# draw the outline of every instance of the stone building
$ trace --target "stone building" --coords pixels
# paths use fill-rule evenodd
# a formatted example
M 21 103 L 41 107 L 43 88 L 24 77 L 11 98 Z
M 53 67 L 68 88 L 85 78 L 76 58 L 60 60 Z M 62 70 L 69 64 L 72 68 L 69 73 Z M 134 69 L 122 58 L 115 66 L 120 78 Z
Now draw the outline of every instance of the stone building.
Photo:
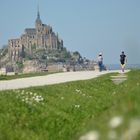
M 38 9 L 37 18 L 35 22 L 35 28 L 26 28 L 24 34 L 21 35 L 20 38 L 16 39 L 12 39 L 8 40 L 8 49 L 10 60 L 14 62 L 19 60 L 23 58 L 23 54 L 28 53 L 28 54 L 32 54 L 32 50 L 35 49 L 55 50 L 59 50 L 59 49 L 63 48 L 63 40 L 59 39 L 58 35 L 54 33 L 54 32 L 51 26 L 49 25 L 43 24 L 40 18 L 40 14 Z

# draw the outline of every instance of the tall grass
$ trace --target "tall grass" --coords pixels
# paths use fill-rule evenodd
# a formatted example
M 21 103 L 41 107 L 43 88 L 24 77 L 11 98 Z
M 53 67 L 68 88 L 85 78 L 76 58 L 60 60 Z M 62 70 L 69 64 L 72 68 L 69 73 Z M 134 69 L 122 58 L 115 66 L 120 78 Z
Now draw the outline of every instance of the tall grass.
M 140 71 L 139 70 L 135 71 L 131 71 L 128 75 L 128 80 L 123 83 L 119 85 L 116 85 L 111 81 L 110 74 L 95 79 L 89 80 L 72 82 L 66 83 L 47 86 L 35 87 L 25 89 L 8 91 L 0 91 L 0 139 L 5 140 L 78 140 L 88 136 L 88 132 L 89 134 L 99 136 L 99 140 L 105 140 L 114 139 L 118 140 L 124 137 L 123 134 L 126 134 L 130 126 L 133 121 L 137 121 L 139 124 L 140 108 L 140 97 L 139 93 L 140 89 Z M 120 124 L 117 126 L 110 126 L 111 120 L 115 117 L 121 120 Z M 135 134 L 136 136 L 136 140 L 140 138 L 139 134 Z M 140 131 L 136 130 L 138 133 Z

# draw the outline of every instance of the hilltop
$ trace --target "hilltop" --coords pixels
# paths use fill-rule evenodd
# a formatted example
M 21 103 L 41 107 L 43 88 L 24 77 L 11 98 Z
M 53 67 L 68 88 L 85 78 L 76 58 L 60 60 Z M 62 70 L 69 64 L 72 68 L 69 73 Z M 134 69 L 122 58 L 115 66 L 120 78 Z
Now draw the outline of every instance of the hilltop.
M 78 51 L 72 52 L 68 51 L 64 46 L 61 50 L 54 50 L 38 49 L 34 49 L 32 50 L 32 54 L 26 53 L 22 54 L 22 59 L 20 59 L 14 62 L 11 62 L 11 61 L 8 54 L 8 47 L 3 47 L 5 48 L 0 49 L 1 57 L 0 61 L 1 67 L 7 67 L 5 68 L 9 71 L 22 72 L 26 73 L 31 72 L 50 71 L 63 71 L 64 66 L 67 70 L 71 69 L 74 70 L 74 67 L 78 69 L 78 70 L 87 69 L 93 69 L 93 63 L 92 65 L 88 59 L 82 57 L 80 53 Z M 89 65 L 91 64 L 91 66 Z M 59 70 L 58 68 L 59 66 Z

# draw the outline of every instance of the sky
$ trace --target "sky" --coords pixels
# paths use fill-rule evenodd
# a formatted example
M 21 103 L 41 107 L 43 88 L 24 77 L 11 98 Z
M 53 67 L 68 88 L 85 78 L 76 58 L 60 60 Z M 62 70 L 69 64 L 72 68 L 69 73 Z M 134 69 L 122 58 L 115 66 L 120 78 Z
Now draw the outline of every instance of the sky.
M 124 51 L 127 56 L 128 64 L 140 64 L 140 4 L 140 0 L 0 0 L 0 48 L 7 43 L 9 39 L 19 38 L 24 32 L 25 28 L 35 28 L 35 20 L 37 16 L 37 6 L 39 2 L 39 6 L 41 19 L 44 24 L 51 25 L 54 31 L 59 34 L 59 37 L 63 39 L 65 47 L 70 51 L 79 51 L 82 56 L 92 60 L 96 60 L 99 53 L 102 52 L 103 54 L 105 64 L 118 64 L 121 51 Z

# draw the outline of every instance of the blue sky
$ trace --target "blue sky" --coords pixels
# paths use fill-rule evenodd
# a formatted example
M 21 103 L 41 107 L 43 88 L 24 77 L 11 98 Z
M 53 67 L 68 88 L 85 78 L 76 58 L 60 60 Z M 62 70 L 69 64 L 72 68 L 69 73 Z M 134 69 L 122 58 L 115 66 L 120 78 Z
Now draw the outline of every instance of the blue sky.
M 0 0 L 0 46 L 7 44 L 8 39 L 14 38 L 18 38 L 23 32 L 24 34 L 24 29 L 30 27 L 34 27 L 34 23 L 37 15 L 37 5 L 39 1 L 40 12 L 41 18 L 43 23 L 52 25 L 54 31 L 59 33 L 59 36 L 64 40 L 64 44 L 67 49 L 71 51 L 78 51 L 84 56 L 91 59 L 96 59 L 99 52 L 103 52 L 104 58 L 104 63 L 109 64 L 115 64 L 119 63 L 119 57 L 121 50 L 125 51 L 128 59 L 128 63 L 140 63 L 140 4 L 140 0 L 4 0 Z

